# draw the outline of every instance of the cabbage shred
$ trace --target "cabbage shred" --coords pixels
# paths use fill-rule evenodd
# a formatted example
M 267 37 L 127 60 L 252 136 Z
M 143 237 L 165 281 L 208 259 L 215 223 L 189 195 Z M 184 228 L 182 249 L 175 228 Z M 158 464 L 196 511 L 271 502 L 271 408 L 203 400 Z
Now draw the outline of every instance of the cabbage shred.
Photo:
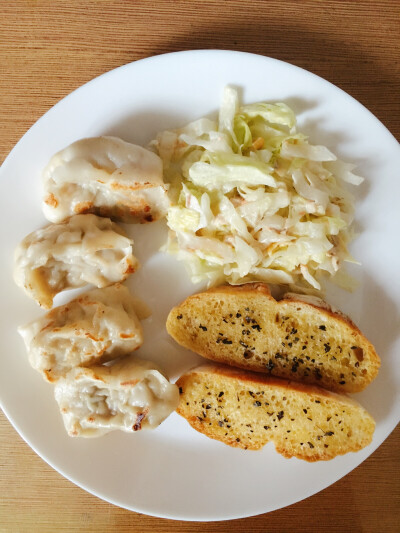
M 285 103 L 259 103 L 240 106 L 237 91 L 228 87 L 224 91 L 218 122 L 204 117 L 180 129 L 161 132 L 150 145 L 163 160 L 165 180 L 171 185 L 169 191 L 171 203 L 166 220 L 170 230 L 165 250 L 185 262 L 193 283 L 207 280 L 209 286 L 227 282 L 235 284 L 258 280 L 274 284 L 288 284 L 299 291 L 320 290 L 323 278 L 335 276 L 344 261 L 354 262 L 347 249 L 351 236 L 350 227 L 354 214 L 353 199 L 344 184 L 359 185 L 364 180 L 352 172 L 354 166 L 340 161 L 326 147 L 311 145 L 306 136 L 297 131 L 295 114 Z

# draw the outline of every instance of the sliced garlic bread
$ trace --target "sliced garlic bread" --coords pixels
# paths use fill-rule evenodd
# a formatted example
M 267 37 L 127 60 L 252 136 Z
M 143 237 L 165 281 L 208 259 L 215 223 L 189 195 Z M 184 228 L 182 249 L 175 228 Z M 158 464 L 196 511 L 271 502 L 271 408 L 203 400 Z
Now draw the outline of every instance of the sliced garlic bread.
M 255 450 L 262 448 L 269 441 L 273 441 L 278 452 L 287 458 L 296 457 L 310 462 L 331 459 L 339 455 L 360 450 L 371 442 L 375 426 L 374 420 L 361 405 L 351 399 L 312 385 L 306 385 L 265 375 L 216 364 L 210 364 L 198 367 L 181 376 L 177 382 L 180 393 L 180 401 L 177 412 L 187 420 L 193 428 L 209 437 L 220 441 L 231 446 Z
M 321 300 L 304 301 L 302 295 L 291 295 L 277 302 L 271 295 L 267 285 L 259 282 L 236 286 L 222 286 L 191 296 L 170 311 L 167 321 L 167 331 L 181 345 L 209 359 L 234 366 L 259 372 L 265 372 L 280 377 L 315 384 L 337 392 L 357 392 L 365 388 L 378 374 L 380 360 L 373 346 L 350 320 L 339 312 L 334 312 Z

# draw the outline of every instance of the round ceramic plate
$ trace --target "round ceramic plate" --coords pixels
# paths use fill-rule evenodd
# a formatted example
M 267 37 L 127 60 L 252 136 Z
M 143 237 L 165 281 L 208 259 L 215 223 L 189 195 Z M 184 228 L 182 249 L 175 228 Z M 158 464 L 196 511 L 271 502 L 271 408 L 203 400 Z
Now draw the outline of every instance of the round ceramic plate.
M 58 103 L 33 126 L 13 150 L 1 169 L 0 190 L 1 257 L 0 295 L 0 393 L 2 408 L 18 432 L 41 457 L 72 482 L 103 499 L 125 508 L 151 515 L 176 519 L 210 521 L 250 516 L 284 507 L 307 497 L 330 485 L 359 465 L 382 443 L 398 422 L 400 409 L 399 393 L 400 367 L 396 358 L 400 348 L 399 325 L 399 183 L 400 154 L 398 143 L 379 121 L 357 101 L 323 79 L 294 66 L 261 56 L 228 51 L 190 51 L 154 57 L 123 66 L 88 83 Z M 351 252 L 363 264 L 352 271 L 361 283 L 354 294 L 335 291 L 329 296 L 330 302 L 349 314 L 375 346 L 382 359 L 380 376 L 357 398 L 374 417 L 377 424 L 372 444 L 358 453 L 351 453 L 330 461 L 311 464 L 295 459 L 288 460 L 277 454 L 271 442 L 258 452 L 233 449 L 196 432 L 174 412 L 157 430 L 130 435 L 117 431 L 98 439 L 73 439 L 67 436 L 53 396 L 53 389 L 29 365 L 23 344 L 16 330 L 17 326 L 40 316 L 42 312 L 12 281 L 13 250 L 23 237 L 46 223 L 41 211 L 40 174 L 51 155 L 79 138 L 108 134 L 145 146 L 160 130 L 178 127 L 193 119 L 217 112 L 223 88 L 227 84 L 238 87 L 245 103 L 260 101 L 284 101 L 294 109 L 298 117 L 299 129 L 310 135 L 311 142 L 326 145 L 340 157 L 358 165 L 357 171 L 367 179 L 356 191 L 358 237 Z M 145 342 L 137 355 L 157 361 L 173 380 L 201 359 L 179 347 L 167 335 L 164 322 L 171 307 L 200 288 L 191 284 L 182 265 L 159 250 L 166 237 L 165 221 L 152 224 L 128 226 L 128 231 L 135 240 L 134 251 L 141 263 L 141 268 L 128 282 L 131 290 L 151 307 L 153 315 L 144 322 Z M 69 291 L 56 299 L 56 304 L 63 303 L 72 297 Z

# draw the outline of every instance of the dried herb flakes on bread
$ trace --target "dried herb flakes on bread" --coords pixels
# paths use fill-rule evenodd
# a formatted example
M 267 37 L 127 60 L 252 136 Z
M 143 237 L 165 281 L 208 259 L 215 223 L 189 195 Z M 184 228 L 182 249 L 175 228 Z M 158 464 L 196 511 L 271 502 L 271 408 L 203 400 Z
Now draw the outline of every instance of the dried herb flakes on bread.
M 287 458 L 296 457 L 311 462 L 331 459 L 339 455 L 360 450 L 371 442 L 375 426 L 374 420 L 361 405 L 351 399 L 315 386 L 307 385 L 221 365 L 214 364 L 197 367 L 180 377 L 177 383 L 180 389 L 180 401 L 177 412 L 187 420 L 193 428 L 209 437 L 220 441 L 231 446 L 255 450 L 262 448 L 268 441 L 273 441 L 278 452 Z
M 363 390 L 378 374 L 380 360 L 373 346 L 350 320 L 339 312 L 333 311 L 323 301 L 319 304 L 311 303 L 293 295 L 277 302 L 271 295 L 268 286 L 263 283 L 250 283 L 238 286 L 222 286 L 191 296 L 170 311 L 167 321 L 167 331 L 181 345 L 211 360 L 258 372 L 263 372 L 280 377 L 318 385 L 334 391 L 354 393 Z

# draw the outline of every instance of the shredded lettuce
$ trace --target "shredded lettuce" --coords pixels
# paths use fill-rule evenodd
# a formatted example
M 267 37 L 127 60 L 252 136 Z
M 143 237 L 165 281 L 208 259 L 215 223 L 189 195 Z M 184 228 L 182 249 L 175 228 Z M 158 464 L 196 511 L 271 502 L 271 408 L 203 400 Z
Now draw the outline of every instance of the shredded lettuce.
M 346 249 L 351 237 L 350 227 L 354 212 L 352 195 L 346 188 L 346 184 L 359 185 L 364 179 L 353 173 L 354 166 L 340 161 L 327 147 L 310 144 L 307 137 L 296 129 L 295 113 L 284 103 L 258 103 L 241 106 L 237 91 L 227 86 L 224 93 L 217 121 L 201 118 L 178 130 L 160 132 L 150 146 L 163 159 L 165 179 L 170 183 L 171 206 L 168 212 L 167 221 L 170 231 L 165 249 L 185 262 L 193 282 L 207 281 L 209 285 L 225 282 L 235 284 L 257 280 L 275 284 L 289 284 L 297 290 L 320 290 L 323 279 L 336 276 L 344 261 L 355 262 Z M 351 286 L 342 271 L 337 281 L 342 285 Z

